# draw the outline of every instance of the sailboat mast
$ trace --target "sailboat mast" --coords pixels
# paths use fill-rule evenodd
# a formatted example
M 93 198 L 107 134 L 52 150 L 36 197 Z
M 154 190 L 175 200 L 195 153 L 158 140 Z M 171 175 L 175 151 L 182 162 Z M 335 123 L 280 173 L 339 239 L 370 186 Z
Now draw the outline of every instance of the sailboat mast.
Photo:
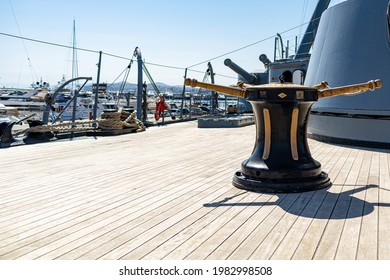
M 73 50 L 72 57 L 72 79 L 78 77 L 78 67 L 77 52 L 76 37 L 76 33 L 75 20 L 73 20 L 73 28 L 72 47 L 72 52 Z M 75 90 L 74 85 L 72 82 L 72 90 Z

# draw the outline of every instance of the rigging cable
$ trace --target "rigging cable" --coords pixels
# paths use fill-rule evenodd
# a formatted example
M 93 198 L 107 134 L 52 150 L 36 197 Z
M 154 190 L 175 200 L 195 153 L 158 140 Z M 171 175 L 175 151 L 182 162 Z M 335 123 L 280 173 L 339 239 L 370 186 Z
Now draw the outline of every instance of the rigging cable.
M 123 79 L 122 83 L 121 83 L 117 98 L 117 107 L 119 104 L 120 99 L 124 94 L 125 87 L 128 79 L 128 78 L 131 68 L 133 61 L 132 59 L 126 69 L 126 72 Z M 129 93 L 125 95 L 126 101 L 127 99 L 128 104 L 130 104 L 130 91 Z
M 300 35 L 302 34 L 303 23 L 306 16 L 307 9 L 308 5 L 308 0 L 304 0 L 303 7 L 302 7 L 301 24 L 299 31 L 299 40 L 301 40 L 301 37 L 305 36 L 303 35 L 304 36 Z
M 272 35 L 263 39 L 233 50 L 200 62 L 199 62 L 188 67 L 181 67 L 151 63 L 144 63 L 151 65 L 159 67 L 182 70 L 188 69 L 190 71 L 204 73 L 204 71 L 199 71 L 192 69 L 190 69 L 205 63 L 224 57 L 228 55 L 242 50 L 253 46 L 266 41 L 274 38 L 274 35 Z M 50 45 L 58 47 L 67 48 L 73 48 L 68 46 L 61 44 L 50 42 L 29 38 L 0 32 L 0 35 L 21 39 L 43 44 Z M 104 52 L 102 54 L 112 57 L 127 60 L 131 60 L 131 58 L 125 57 Z M 99 54 L 101 52 L 99 51 L 82 48 L 77 47 L 76 50 Z M 289 32 L 309 23 L 307 22 L 291 28 L 278 34 L 283 34 Z M 229 78 L 233 78 L 233 77 L 216 74 L 217 76 L 221 76 Z
M 253 46 L 266 41 L 274 38 L 275 36 L 273 35 L 271 36 L 270 36 L 255 42 L 242 47 L 236 49 L 231 51 L 217 56 L 201 62 L 195 64 L 188 67 L 186 68 L 192 68 L 199 65 L 215 60 L 228 55 L 242 50 Z M 302 26 L 308 23 L 304 23 L 279 33 L 279 34 L 283 34 L 289 32 Z
M 208 82 L 209 78 L 209 76 L 210 76 L 208 71 L 207 70 L 204 74 L 203 80 L 202 81 L 203 83 Z M 201 93 L 204 92 L 209 91 L 199 87 L 198 92 L 197 90 L 197 94 L 199 97 Z
M 9 0 L 9 2 L 14 19 L 20 36 L 20 38 L 22 42 L 27 58 L 29 66 L 29 67 L 32 77 L 34 83 L 34 80 L 38 80 L 37 76 L 32 66 L 31 60 L 28 53 L 26 46 L 22 37 L 22 36 L 18 22 L 12 5 L 11 0 Z
M 131 68 L 133 61 L 134 60 L 131 60 L 128 66 L 127 66 L 125 75 L 119 90 L 119 95 L 123 95 L 124 90 L 127 82 L 128 78 Z
M 131 67 L 131 65 L 133 61 L 134 60 L 130 60 L 130 61 L 129 65 L 125 67 L 125 68 L 114 80 L 109 86 L 108 84 L 108 87 L 112 86 L 123 74 L 125 71 L 129 71 Z

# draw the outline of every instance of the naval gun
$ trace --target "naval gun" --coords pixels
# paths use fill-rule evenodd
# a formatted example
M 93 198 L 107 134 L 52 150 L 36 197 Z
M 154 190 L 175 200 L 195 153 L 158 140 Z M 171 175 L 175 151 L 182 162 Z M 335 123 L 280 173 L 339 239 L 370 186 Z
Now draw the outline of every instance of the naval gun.
M 326 82 L 311 86 L 300 85 L 287 82 L 253 85 L 240 82 L 235 86 L 225 86 L 205 83 L 192 79 L 185 79 L 185 85 L 193 87 L 199 87 L 246 99 L 251 103 L 255 117 L 256 131 L 256 141 L 251 156 L 242 162 L 241 169 L 234 174 L 233 185 L 241 189 L 262 192 L 298 192 L 314 190 L 328 187 L 332 184 L 327 173 L 321 170 L 321 164 L 312 158 L 307 141 L 307 128 L 311 107 L 317 99 L 343 95 L 353 95 L 380 88 L 383 83 L 379 80 L 374 80 L 364 83 L 330 88 Z
M 247 83 L 254 84 L 259 84 L 258 78 L 255 74 L 249 73 L 235 63 L 230 59 L 225 59 L 224 62 L 225 66 L 229 67 L 231 69 L 243 78 Z

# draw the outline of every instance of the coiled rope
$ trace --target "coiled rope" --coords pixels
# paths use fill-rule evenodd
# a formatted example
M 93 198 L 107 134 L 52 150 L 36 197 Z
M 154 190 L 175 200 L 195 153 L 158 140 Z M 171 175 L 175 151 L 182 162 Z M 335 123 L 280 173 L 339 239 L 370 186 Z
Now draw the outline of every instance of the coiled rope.
M 58 124 L 39 125 L 22 130 L 15 133 L 15 136 L 28 133 L 39 133 L 50 132 L 55 133 L 71 132 L 93 130 L 97 130 L 92 124 L 97 124 L 97 129 L 105 130 L 117 130 L 128 129 L 132 132 L 141 132 L 145 130 L 145 126 L 140 120 L 136 119 L 136 112 L 131 113 L 121 110 L 117 112 L 105 112 L 101 114 L 101 119 L 93 120 L 82 120 L 74 122 L 65 122 Z

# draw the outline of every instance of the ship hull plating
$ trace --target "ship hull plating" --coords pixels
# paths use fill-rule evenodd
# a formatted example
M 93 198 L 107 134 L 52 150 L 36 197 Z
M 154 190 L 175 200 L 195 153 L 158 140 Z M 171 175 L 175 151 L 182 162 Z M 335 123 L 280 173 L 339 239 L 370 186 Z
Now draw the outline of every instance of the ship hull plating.
M 313 105 L 309 126 L 309 137 L 333 142 L 376 147 L 390 147 L 390 78 L 389 74 L 390 48 L 390 31 L 388 10 L 389 0 L 372 1 L 350 0 L 332 7 L 325 11 L 321 19 L 316 38 L 316 42 L 311 57 L 305 84 L 309 85 L 316 84 L 322 81 L 327 81 L 332 87 L 374 78 L 380 78 L 383 82 L 383 87 L 374 93 L 368 92 L 354 96 L 343 96 L 321 99 Z

